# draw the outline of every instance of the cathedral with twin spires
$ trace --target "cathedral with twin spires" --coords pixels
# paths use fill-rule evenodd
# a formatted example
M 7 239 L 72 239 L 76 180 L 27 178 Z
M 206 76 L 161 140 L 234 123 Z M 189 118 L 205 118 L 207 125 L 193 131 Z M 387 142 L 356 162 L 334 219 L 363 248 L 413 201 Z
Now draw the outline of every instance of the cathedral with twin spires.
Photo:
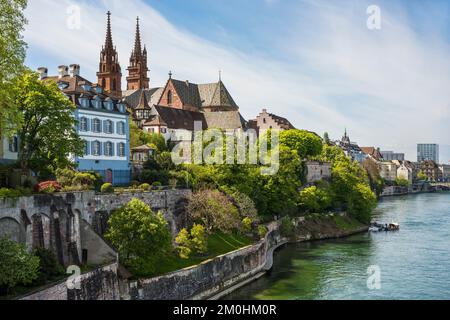
M 122 73 L 117 50 L 113 43 L 111 13 L 107 12 L 107 19 L 105 43 L 101 50 L 99 68 L 97 75 L 97 81 L 99 86 L 103 87 L 105 91 L 116 97 L 121 98 L 128 106 L 133 116 L 133 120 L 137 126 L 146 131 L 163 134 L 167 139 L 178 131 L 194 131 L 194 121 L 200 121 L 203 128 L 234 129 L 246 129 L 247 123 L 240 114 L 238 106 L 222 81 L 220 75 L 217 82 L 198 84 L 185 80 L 173 79 L 171 71 L 165 86 L 150 88 L 150 83 L 148 63 L 148 54 L 146 46 L 142 44 L 139 18 L 137 17 L 134 44 L 129 61 L 126 80 L 126 90 L 122 90 Z

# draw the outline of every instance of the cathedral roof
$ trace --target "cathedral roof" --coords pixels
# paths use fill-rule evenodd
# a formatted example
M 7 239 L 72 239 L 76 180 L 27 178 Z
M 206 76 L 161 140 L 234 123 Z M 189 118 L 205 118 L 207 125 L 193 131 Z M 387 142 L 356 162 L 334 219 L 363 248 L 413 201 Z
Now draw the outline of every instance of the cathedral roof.
M 243 128 L 247 125 L 244 119 L 238 111 L 223 111 L 221 112 L 205 112 L 204 117 L 206 121 L 207 126 L 210 130 L 212 128 L 225 129 L 238 129 Z
M 198 85 L 201 101 L 202 107 L 225 107 L 238 108 L 232 97 L 221 80 L 220 79 L 218 83 L 200 84 Z
M 204 113 L 172 108 L 164 106 L 155 105 L 154 108 L 157 113 L 161 118 L 161 120 L 166 123 L 168 128 L 175 129 L 183 129 L 193 131 L 194 129 L 194 122 L 199 120 L 202 124 L 202 128 L 203 130 L 207 129 Z

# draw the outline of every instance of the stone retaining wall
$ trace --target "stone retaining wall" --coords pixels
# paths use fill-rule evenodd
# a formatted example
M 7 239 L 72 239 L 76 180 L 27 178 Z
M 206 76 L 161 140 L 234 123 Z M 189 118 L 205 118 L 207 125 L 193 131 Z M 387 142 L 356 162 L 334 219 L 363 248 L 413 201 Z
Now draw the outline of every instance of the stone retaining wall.
M 167 300 L 206 299 L 229 287 L 246 279 L 250 278 L 260 272 L 265 270 L 269 250 L 283 241 L 280 236 L 277 223 L 272 223 L 269 227 L 269 231 L 264 239 L 260 240 L 257 244 L 249 246 L 204 262 L 199 265 L 154 278 L 140 280 L 136 283 L 131 284 L 130 288 L 131 298 L 141 300 Z

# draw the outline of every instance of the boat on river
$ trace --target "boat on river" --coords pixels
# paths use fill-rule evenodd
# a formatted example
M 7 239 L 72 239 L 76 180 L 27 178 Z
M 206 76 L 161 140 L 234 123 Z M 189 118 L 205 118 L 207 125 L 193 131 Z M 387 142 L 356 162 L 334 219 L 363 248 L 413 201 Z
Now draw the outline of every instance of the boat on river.
M 392 222 L 388 224 L 383 224 L 376 222 L 372 222 L 369 228 L 369 232 L 391 231 L 398 231 L 400 228 L 399 224 L 394 222 Z

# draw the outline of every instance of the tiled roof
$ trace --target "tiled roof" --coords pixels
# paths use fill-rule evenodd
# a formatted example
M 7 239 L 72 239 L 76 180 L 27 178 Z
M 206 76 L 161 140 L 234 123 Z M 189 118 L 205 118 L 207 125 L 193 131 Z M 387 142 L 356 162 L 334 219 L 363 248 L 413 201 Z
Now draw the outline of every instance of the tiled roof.
M 204 115 L 208 128 L 229 129 L 236 129 L 245 127 L 245 121 L 238 111 L 224 111 L 222 112 L 205 112 Z
M 361 151 L 366 154 L 371 156 L 375 159 L 378 160 L 382 160 L 382 156 L 380 152 L 379 152 L 377 148 L 373 147 L 360 147 Z
M 201 102 L 199 92 L 198 85 L 187 81 L 183 81 L 172 79 L 171 78 L 172 84 L 173 84 L 178 95 L 181 101 L 184 105 L 189 105 L 197 107 L 201 106 Z
M 125 100 L 130 106 L 131 108 L 135 109 L 138 105 L 141 98 L 142 91 L 143 93 L 144 91 L 146 100 L 147 100 L 150 107 L 157 104 L 163 92 L 164 88 L 153 88 L 149 89 L 129 90 L 123 91 L 123 95 Z
M 155 149 L 147 145 L 142 145 L 134 148 L 132 148 L 132 151 L 142 151 L 153 150 Z
M 291 129 L 295 129 L 295 127 L 285 118 L 278 116 L 274 114 L 269 113 L 269 114 L 272 118 L 282 129 L 287 130 Z
M 95 87 L 99 87 L 98 84 L 90 82 L 90 81 L 78 75 L 72 76 L 68 75 L 63 77 L 56 76 L 52 76 L 44 78 L 43 81 L 55 81 L 60 84 L 60 83 L 64 83 L 68 86 L 64 88 L 63 87 L 62 92 L 67 95 L 70 99 L 78 108 L 87 109 L 91 109 L 98 110 L 106 112 L 120 112 L 118 108 L 118 103 L 122 102 L 127 106 L 126 101 L 120 99 L 109 94 L 105 92 L 100 93 L 95 91 Z M 111 110 L 106 109 L 104 103 L 100 109 L 93 108 L 92 100 L 100 99 L 102 101 L 109 101 L 113 103 L 113 109 Z M 86 98 L 90 101 L 88 107 L 81 107 L 80 102 L 80 98 Z M 88 91 L 83 89 L 82 85 L 89 85 L 92 89 Z
M 206 122 L 204 117 L 204 113 L 172 108 L 163 106 L 156 105 L 154 108 L 157 113 L 166 124 L 168 128 L 173 129 L 184 129 L 194 131 L 194 121 L 201 121 L 203 130 L 207 129 Z
M 228 107 L 238 109 L 237 105 L 228 91 L 222 81 L 216 82 L 218 83 L 200 84 L 198 86 L 201 100 L 202 104 L 202 107 Z
M 149 120 L 144 123 L 144 126 L 167 126 L 167 124 L 162 119 L 159 115 L 155 115 L 157 116 L 154 116 Z

